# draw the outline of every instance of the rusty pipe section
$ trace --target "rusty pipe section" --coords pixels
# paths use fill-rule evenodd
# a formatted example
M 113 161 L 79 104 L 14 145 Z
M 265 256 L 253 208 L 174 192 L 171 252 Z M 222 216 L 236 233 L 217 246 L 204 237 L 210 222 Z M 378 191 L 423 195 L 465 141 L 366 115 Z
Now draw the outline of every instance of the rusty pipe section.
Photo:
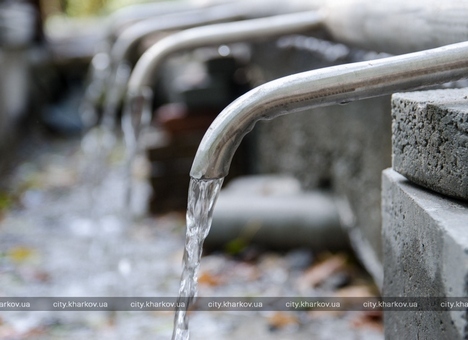
M 357 100 L 389 94 L 395 92 L 415 89 L 468 77 L 468 41 L 434 49 L 371 61 L 348 64 L 305 72 L 281 78 L 264 84 L 254 89 L 237 99 L 220 113 L 206 133 L 197 151 L 190 174 L 195 179 L 212 179 L 225 177 L 228 173 L 233 154 L 243 138 L 254 126 L 257 121 L 272 119 L 278 116 L 301 111 L 315 107 L 346 103 Z
M 320 26 L 323 20 L 323 15 L 318 11 L 309 11 L 307 12 L 281 15 L 264 18 L 248 20 L 238 22 L 217 24 L 188 29 L 165 38 L 156 43 L 143 54 L 136 64 L 131 76 L 128 89 L 130 94 L 137 92 L 143 87 L 151 85 L 155 74 L 164 59 L 173 53 L 204 46 L 224 44 L 241 41 L 245 41 L 307 31 Z

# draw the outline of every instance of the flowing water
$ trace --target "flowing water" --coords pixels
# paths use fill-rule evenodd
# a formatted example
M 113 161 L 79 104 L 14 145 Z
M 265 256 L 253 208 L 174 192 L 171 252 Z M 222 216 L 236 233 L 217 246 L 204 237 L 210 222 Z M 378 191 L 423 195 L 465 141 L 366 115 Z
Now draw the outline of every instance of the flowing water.
M 104 52 L 96 54 L 93 58 L 89 70 L 88 81 L 82 102 L 80 106 L 80 113 L 82 121 L 85 127 L 88 128 L 95 125 L 98 120 L 98 110 L 99 104 L 103 97 L 106 84 L 111 73 L 110 60 L 110 56 Z
M 152 90 L 146 87 L 141 89 L 138 93 L 131 94 L 127 100 L 122 118 L 122 129 L 124 136 L 126 151 L 125 170 L 126 168 L 125 183 L 125 203 L 127 207 L 131 207 L 132 197 L 132 190 L 133 186 L 132 179 L 132 169 L 134 161 L 141 151 L 140 138 L 142 130 L 149 126 L 151 119 L 151 108 L 153 96 Z
M 106 177 L 109 171 L 111 154 L 115 147 L 117 140 L 114 132 L 102 126 L 98 126 L 89 130 L 83 137 L 81 143 L 81 149 L 83 153 L 83 160 L 82 179 L 86 184 L 85 186 L 88 192 L 88 197 L 90 217 L 92 220 L 96 217 L 93 213 L 96 203 L 96 189 L 99 185 Z
M 114 77 L 109 77 L 107 86 L 106 93 L 103 116 L 102 120 L 104 124 L 110 126 L 112 129 L 114 126 L 117 113 L 119 107 L 125 94 L 127 88 L 127 84 L 130 77 L 131 71 L 131 66 L 126 62 L 122 60 L 112 72 L 114 73 Z
M 183 269 L 179 291 L 179 296 L 178 303 L 185 302 L 184 307 L 177 308 L 174 323 L 173 340 L 184 340 L 189 339 L 189 332 L 187 310 L 196 297 L 197 293 L 197 281 L 203 243 L 209 232 L 211 226 L 213 210 L 215 203 L 222 185 L 223 179 L 201 180 L 192 178 L 190 183 L 187 212 L 187 221 L 186 234 Z

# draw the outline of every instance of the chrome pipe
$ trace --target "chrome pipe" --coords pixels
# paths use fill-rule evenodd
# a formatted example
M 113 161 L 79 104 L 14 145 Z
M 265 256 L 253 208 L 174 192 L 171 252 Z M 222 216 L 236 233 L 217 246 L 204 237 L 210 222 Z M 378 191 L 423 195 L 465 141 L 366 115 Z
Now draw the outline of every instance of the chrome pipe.
M 271 9 L 264 10 L 264 6 L 245 1 L 234 3 L 227 3 L 219 5 L 214 5 L 208 8 L 202 9 L 196 9 L 182 13 L 177 13 L 161 17 L 144 20 L 127 28 L 118 38 L 112 48 L 111 53 L 111 71 L 107 73 L 110 78 L 107 81 L 106 89 L 101 88 L 101 91 L 105 91 L 104 121 L 112 127 L 112 121 L 126 89 L 131 67 L 128 59 L 129 55 L 139 43 L 145 38 L 155 33 L 164 31 L 185 29 L 191 27 L 212 24 L 217 22 L 238 20 L 248 18 L 254 16 L 265 16 L 271 14 Z M 119 75 L 126 74 L 125 78 L 117 76 Z
M 344 104 L 354 101 L 393 93 L 397 91 L 411 90 L 468 77 L 468 41 L 434 49 L 392 57 L 377 60 L 337 66 L 305 72 L 285 77 L 263 84 L 240 97 L 222 111 L 207 131 L 197 151 L 190 174 L 193 178 L 202 179 L 222 178 L 227 175 L 233 155 L 245 135 L 252 130 L 257 121 L 272 119 L 278 116 L 306 110 L 311 108 L 336 104 Z
M 221 21 L 238 19 L 237 13 L 241 11 L 226 2 L 207 2 L 202 4 L 191 1 L 168 1 L 128 6 L 110 15 L 107 36 L 107 41 L 102 43 L 90 66 L 89 75 L 89 85 L 80 109 L 85 126 L 92 126 L 97 120 L 97 108 L 101 99 L 105 98 L 104 113 L 104 121 L 112 128 L 114 116 L 126 88 L 131 69 L 128 59 L 129 53 L 145 38 L 154 33 L 170 30 L 183 29 L 199 25 L 204 25 Z M 108 60 L 109 65 L 104 68 L 96 67 L 95 59 L 102 60 L 105 56 Z M 244 12 L 248 12 L 243 5 Z
M 230 23 L 217 24 L 188 29 L 165 38 L 156 43 L 143 54 L 136 64 L 129 81 L 128 93 L 138 92 L 141 88 L 152 84 L 155 73 L 165 58 L 174 53 L 199 47 L 245 41 L 289 34 L 308 31 L 321 25 L 324 16 L 318 11 L 310 11 L 308 12 L 296 13 Z
M 118 34 L 119 30 L 127 25 L 146 19 L 157 16 L 161 16 L 181 12 L 204 7 L 199 4 L 197 4 L 192 1 L 166 1 L 162 2 L 154 2 L 130 5 L 117 10 L 108 16 L 107 38 L 111 39 Z
M 154 18 L 146 19 L 132 25 L 123 31 L 117 38 L 111 49 L 111 59 L 115 63 L 128 59 L 129 54 L 142 40 L 155 33 L 172 30 L 178 30 L 225 21 L 232 21 L 246 18 L 252 15 L 252 6 L 241 6 L 238 4 L 224 4 L 208 8 L 198 9 L 194 9 L 180 13 L 176 13 Z
M 171 30 L 176 30 L 185 29 L 190 27 L 209 24 L 222 21 L 227 21 L 240 19 L 251 13 L 251 7 L 242 6 L 230 4 L 225 4 L 203 9 L 195 9 L 180 13 L 176 13 L 144 20 L 132 25 L 123 31 L 112 46 L 110 53 L 110 69 L 107 73 L 107 78 L 100 90 L 99 96 L 105 95 L 105 101 L 103 119 L 103 123 L 112 128 L 114 124 L 115 114 L 124 95 L 132 68 L 128 60 L 130 54 L 138 45 L 142 40 L 156 33 Z

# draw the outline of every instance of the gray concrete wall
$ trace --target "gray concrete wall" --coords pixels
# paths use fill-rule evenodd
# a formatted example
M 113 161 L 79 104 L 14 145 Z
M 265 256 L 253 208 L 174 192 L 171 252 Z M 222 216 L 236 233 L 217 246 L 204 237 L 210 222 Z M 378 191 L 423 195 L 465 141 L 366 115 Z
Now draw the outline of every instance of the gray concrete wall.
M 384 278 L 383 297 L 468 297 L 468 204 L 448 198 L 413 184 L 401 175 L 390 169 L 384 172 L 382 189 Z M 467 309 L 455 311 L 386 311 L 384 318 L 386 339 L 466 339 L 468 335 Z
M 347 227 L 352 228 L 350 235 L 364 263 L 379 281 L 381 277 L 381 230 L 380 195 L 381 171 L 391 164 L 391 127 L 390 100 L 388 96 L 353 103 L 342 106 L 320 108 L 277 118 L 271 121 L 259 123 L 255 130 L 258 148 L 255 157 L 259 173 L 283 173 L 292 175 L 299 179 L 304 189 L 318 189 L 329 190 L 341 198 L 342 215 Z M 258 44 L 254 50 L 254 60 L 261 71 L 263 81 L 306 70 L 378 57 L 375 53 L 349 49 L 348 47 L 297 35 L 295 39 L 279 42 L 280 48 L 274 43 Z

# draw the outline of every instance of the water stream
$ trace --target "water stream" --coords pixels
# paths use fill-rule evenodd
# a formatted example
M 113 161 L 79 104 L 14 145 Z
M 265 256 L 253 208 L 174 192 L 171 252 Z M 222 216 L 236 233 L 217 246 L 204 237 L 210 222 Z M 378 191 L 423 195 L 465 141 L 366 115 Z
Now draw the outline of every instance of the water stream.
M 87 80 L 87 84 L 82 102 L 79 109 L 82 121 L 85 127 L 89 128 L 93 126 L 97 123 L 99 114 L 98 114 L 100 102 L 104 94 L 106 84 L 111 73 L 110 56 L 104 52 L 96 54 L 92 59 L 88 73 Z
M 114 74 L 113 78 L 112 76 L 108 77 L 108 81 L 106 85 L 105 96 L 104 110 L 103 112 L 102 123 L 111 127 L 114 128 L 117 112 L 120 105 L 125 94 L 127 88 L 127 84 L 131 74 L 131 66 L 127 62 L 123 61 L 110 71 Z
M 90 220 L 95 220 L 97 216 L 94 211 L 97 204 L 96 199 L 97 189 L 109 173 L 110 165 L 110 158 L 117 142 L 117 138 L 114 132 L 102 126 L 96 126 L 88 131 L 83 137 L 81 141 L 81 149 L 83 153 L 83 159 L 82 180 L 88 192 L 88 210 Z
M 197 294 L 197 281 L 203 243 L 209 232 L 211 226 L 213 210 L 214 206 L 222 185 L 224 179 L 200 180 L 192 178 L 190 183 L 187 212 L 187 222 L 183 269 L 180 285 L 178 302 L 185 302 L 184 306 L 177 309 L 174 321 L 174 329 L 172 337 L 173 340 L 184 340 L 189 339 L 189 325 L 187 313 L 188 308 L 195 299 Z
M 140 144 L 140 140 L 141 132 L 150 125 L 153 94 L 151 89 L 144 87 L 138 93 L 130 94 L 126 101 L 122 118 L 122 129 L 124 137 L 126 150 L 125 168 L 126 174 L 124 179 L 125 181 L 125 204 L 129 209 L 129 213 L 131 213 L 132 195 L 133 184 L 132 179 L 132 170 L 133 164 L 138 155 L 142 152 L 142 148 Z

